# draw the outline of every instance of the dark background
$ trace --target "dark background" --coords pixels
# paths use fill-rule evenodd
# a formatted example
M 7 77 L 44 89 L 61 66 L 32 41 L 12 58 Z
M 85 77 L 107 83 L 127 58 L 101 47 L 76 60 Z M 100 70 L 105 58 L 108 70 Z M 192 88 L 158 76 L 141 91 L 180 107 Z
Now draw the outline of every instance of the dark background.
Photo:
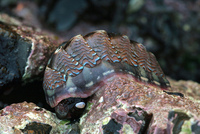
M 25 0 L 21 1 L 17 0 L 0 0 L 0 12 L 5 13 L 20 20 L 25 24 L 40 28 L 48 33 L 54 33 L 60 40 L 65 41 L 78 34 L 86 34 L 95 30 L 103 29 L 109 32 L 114 32 L 128 35 L 130 39 L 137 41 L 145 45 L 148 50 L 154 53 L 166 75 L 177 80 L 183 79 L 184 80 L 192 80 L 200 82 L 200 26 L 200 0 Z M 41 88 L 41 81 L 39 81 L 36 87 L 33 87 L 27 84 L 25 88 Z M 43 96 L 42 88 L 40 92 Z M 17 102 L 17 100 L 12 100 L 12 102 Z M 20 92 L 17 89 L 16 92 Z M 20 99 L 23 100 L 29 100 L 25 99 Z

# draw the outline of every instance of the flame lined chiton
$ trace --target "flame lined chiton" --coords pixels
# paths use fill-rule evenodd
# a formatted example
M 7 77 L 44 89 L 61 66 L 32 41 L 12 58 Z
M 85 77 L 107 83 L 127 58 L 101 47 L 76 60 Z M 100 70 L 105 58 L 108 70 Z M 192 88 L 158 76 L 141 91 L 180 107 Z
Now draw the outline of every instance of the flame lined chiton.
M 167 89 L 170 85 L 158 63 L 155 57 L 152 53 L 148 52 L 142 44 L 132 41 L 125 35 L 115 35 L 106 33 L 104 30 L 99 30 L 88 34 L 84 36 L 80 35 L 74 37 L 55 51 L 46 68 L 44 78 L 43 86 L 45 93 L 47 102 L 51 107 L 55 107 L 56 112 L 59 118 L 79 118 L 85 107 L 86 103 L 84 98 L 88 97 L 95 93 L 99 88 L 109 77 L 118 76 L 124 76 L 131 77 L 137 82 L 139 81 L 148 84 L 150 84 L 161 87 L 163 90 Z

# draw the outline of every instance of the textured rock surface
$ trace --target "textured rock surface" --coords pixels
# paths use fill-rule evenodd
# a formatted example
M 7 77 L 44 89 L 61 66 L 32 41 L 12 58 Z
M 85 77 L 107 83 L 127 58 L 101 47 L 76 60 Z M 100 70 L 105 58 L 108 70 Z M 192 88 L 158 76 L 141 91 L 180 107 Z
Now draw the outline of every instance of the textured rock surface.
M 69 127 L 61 123 L 60 122 L 54 114 L 42 108 L 36 106 L 35 104 L 31 103 L 24 102 L 22 103 L 13 104 L 11 105 L 6 107 L 0 111 L 0 133 L 9 134 L 14 133 L 18 133 L 18 134 L 22 132 L 25 133 L 50 133 L 62 133 L 69 132 L 70 129 L 66 128 Z
M 179 132 L 190 133 L 194 132 L 198 134 L 200 130 L 200 106 L 199 97 L 197 92 L 200 87 L 200 84 L 190 81 L 178 81 L 170 80 L 173 91 L 178 91 L 184 93 L 185 97 L 183 98 L 177 96 L 169 95 L 163 92 L 159 88 L 135 82 L 126 78 L 116 78 L 113 80 L 111 79 L 107 80 L 107 85 L 104 86 L 91 98 L 90 103 L 85 114 L 81 119 L 79 124 L 77 123 L 70 125 L 63 125 L 67 123 L 57 119 L 57 117 L 52 113 L 42 108 L 37 107 L 35 104 L 25 102 L 11 105 L 6 107 L 0 111 L 0 133 L 38 132 L 63 133 L 83 133 L 81 134 L 89 133 L 118 133 L 144 133 L 146 132 L 158 134 L 163 133 L 181 133 Z M 189 94 L 188 94 L 183 91 L 189 91 Z
M 91 102 L 91 110 L 81 118 L 80 127 L 82 129 L 82 133 L 99 133 L 124 133 L 122 132 L 130 133 L 143 133 L 147 132 L 152 133 L 177 133 L 189 131 L 194 132 L 194 131 L 199 132 L 200 110 L 200 102 L 194 102 L 186 95 L 183 99 L 179 96 L 168 95 L 158 88 L 149 85 L 145 85 L 141 83 L 136 83 L 133 81 L 126 78 L 115 78 L 107 81 L 107 85 L 103 86 L 95 95 Z
M 21 26 L 13 25 L 12 21 L 16 20 L 8 16 L 1 14 L 0 21 L 0 44 L 1 42 L 0 51 L 0 79 L 1 77 L 0 84 L 0 89 L 3 88 L 7 87 L 9 84 L 9 88 L 23 79 L 24 80 L 26 80 L 32 78 L 36 76 L 37 77 L 42 74 L 49 58 L 51 53 L 52 53 L 57 46 L 58 46 L 59 42 L 54 36 L 47 36 L 38 29 L 32 28 L 34 27 L 25 26 Z M 10 19 L 10 24 L 6 24 Z M 21 23 L 16 23 L 19 24 Z
M 128 21 L 129 27 L 122 30 L 124 32 L 131 35 L 131 37 L 137 38 L 139 37 L 138 41 L 144 41 L 144 44 L 147 44 L 153 48 L 151 51 L 157 51 L 156 54 L 159 58 L 163 57 L 164 60 L 160 59 L 165 71 L 168 74 L 178 79 L 183 78 L 187 79 L 196 78 L 197 81 L 199 76 L 199 71 L 193 71 L 198 70 L 199 62 L 199 48 L 198 46 L 199 34 L 200 29 L 198 27 L 199 18 L 198 13 L 199 9 L 199 0 L 185 2 L 180 0 L 176 1 L 166 0 L 163 2 L 155 0 L 149 0 L 144 6 L 140 6 L 140 10 L 125 19 L 120 19 L 123 20 Z M 108 110 L 107 114 L 105 109 L 102 115 L 98 117 L 102 117 L 95 121 L 90 118 L 90 114 L 86 114 L 82 119 L 80 127 L 83 131 L 97 127 L 96 123 L 102 124 L 101 132 L 110 133 L 107 129 L 113 128 L 113 131 L 119 130 L 123 127 L 122 131 L 127 132 L 138 131 L 139 127 L 141 132 L 145 131 L 150 123 L 149 131 L 152 131 L 156 133 L 161 133 L 160 131 L 179 133 L 178 132 L 190 133 L 194 132 L 199 134 L 199 123 L 200 119 L 199 112 L 194 112 L 194 109 L 188 109 L 188 104 L 195 105 L 199 108 L 200 97 L 199 93 L 200 86 L 198 83 L 190 81 L 176 81 L 170 80 L 173 90 L 179 92 L 184 93 L 185 97 L 183 99 L 179 97 L 167 95 L 159 90 L 158 91 L 153 87 L 149 88 L 153 95 L 157 96 L 148 100 L 154 100 L 152 105 L 150 102 L 145 102 L 150 106 L 144 105 L 139 105 L 139 108 L 134 108 L 136 105 L 124 112 L 127 108 L 123 101 L 122 103 L 125 108 L 119 105 L 119 111 L 110 107 L 113 112 Z M 91 24 L 84 25 L 84 23 L 80 22 L 80 26 L 74 30 L 73 29 L 65 35 L 71 35 L 73 31 L 77 32 L 74 35 L 81 33 L 81 30 L 87 34 L 85 30 L 93 31 L 97 29 L 95 26 L 90 30 Z M 92 100 L 94 106 L 98 108 L 92 107 L 89 113 L 96 113 L 92 111 L 99 112 L 98 107 L 101 108 L 103 98 L 98 96 Z M 0 19 L 4 19 L 3 22 L 20 26 L 22 22 L 11 19 L 7 15 L 0 15 Z M 143 88 L 137 90 L 136 94 L 141 93 L 138 95 L 143 96 L 136 104 L 141 103 L 144 98 L 148 99 L 143 92 Z M 130 120 L 135 118 L 135 125 L 138 129 L 131 130 L 133 125 L 129 125 L 127 120 L 123 121 L 124 117 Z M 0 65 L 0 68 L 4 75 L 13 74 L 12 71 Z M 164 125 L 160 124 L 164 128 L 159 128 L 158 123 L 162 119 L 166 119 Z M 25 35 L 20 38 L 29 39 L 32 43 L 31 34 L 26 38 Z M 152 106 L 157 107 L 158 111 L 148 108 Z M 172 129 L 167 129 L 178 126 L 182 126 L 182 128 Z M 114 107 L 118 106 L 118 102 L 110 105 Z M 100 24 L 102 28 L 97 28 L 101 29 L 109 27 Z M 75 124 L 73 132 L 78 131 Z M 24 34 L 30 28 L 25 27 Z M 123 89 L 125 87 L 120 85 L 119 89 Z M 122 118 L 122 121 L 116 118 L 117 116 Z M 23 75 L 20 71 L 19 79 Z M 119 99 L 121 103 L 121 96 L 119 93 Z M 164 103 L 163 95 L 167 101 Z M 159 117 L 162 117 L 160 120 L 156 121 Z M 83 121 L 86 121 L 89 120 L 89 122 L 83 123 Z M 0 77 L 6 78 L 2 74 Z M 173 105 L 171 107 L 170 99 Z M 175 107 L 176 109 L 172 110 L 170 109 Z M 8 50 L 12 50 L 11 46 Z M 112 99 L 112 95 L 110 95 L 110 99 Z M 186 103 L 181 105 L 181 102 Z M 166 120 L 168 125 L 166 127 Z M 43 2 L 47 4 L 47 1 Z M 60 21 L 64 21 L 61 18 Z M 118 23 L 116 20 L 114 23 Z M 39 51 L 35 51 L 36 54 Z M 34 69 L 39 67 L 33 67 Z M 158 103 L 155 101 L 161 101 Z M 161 56 L 158 55 L 160 52 Z M 127 115 L 130 110 L 131 112 Z M 90 14 L 89 17 L 91 19 Z
M 183 93 L 184 95 L 188 97 L 194 101 L 200 102 L 200 84 L 196 82 L 192 81 L 188 81 L 182 80 L 176 81 L 172 79 L 168 78 L 173 88 L 174 91 L 175 89 L 175 91 Z

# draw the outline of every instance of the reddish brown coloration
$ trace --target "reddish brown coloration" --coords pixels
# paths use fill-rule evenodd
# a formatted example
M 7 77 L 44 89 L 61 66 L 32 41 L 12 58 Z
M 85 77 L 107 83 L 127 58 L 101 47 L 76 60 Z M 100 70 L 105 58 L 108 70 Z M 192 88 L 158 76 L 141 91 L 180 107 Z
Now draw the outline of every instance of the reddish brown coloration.
M 169 95 L 161 91 L 159 87 L 150 86 L 143 83 L 137 83 L 129 77 L 125 77 L 121 76 L 122 77 L 113 77 L 107 80 L 106 84 L 103 86 L 96 92 L 94 98 L 90 101 L 93 103 L 92 107 L 88 113 L 81 118 L 82 133 L 89 132 L 89 133 L 101 132 L 103 131 L 102 125 L 106 126 L 107 122 L 113 119 L 118 123 L 122 125 L 122 127 L 119 132 L 122 133 L 125 131 L 125 127 L 128 125 L 132 133 L 144 132 L 148 132 L 152 133 L 157 131 L 162 132 L 168 131 L 172 131 L 174 125 L 168 126 L 169 122 L 172 123 L 168 116 L 171 110 L 176 113 L 176 109 L 180 109 L 179 110 L 184 113 L 188 113 L 185 111 L 188 111 L 199 117 L 200 115 L 199 104 L 194 102 L 187 98 L 182 98 L 178 96 Z M 140 121 L 137 120 L 137 116 L 131 114 L 129 113 L 134 113 L 137 111 L 138 116 L 144 115 L 144 119 L 140 118 Z M 140 124 L 144 121 L 143 125 Z M 174 132 L 177 128 L 174 128 Z M 130 120 L 132 120 L 132 125 Z
M 89 35 L 84 36 L 85 40 L 86 40 L 93 50 L 95 50 L 95 51 L 100 58 L 102 60 L 106 60 L 111 62 L 115 62 L 115 60 L 120 60 L 119 55 L 116 54 L 116 50 L 114 45 L 111 43 L 111 39 L 110 38 L 106 32 L 102 30 L 103 31 L 98 31 L 91 33 L 87 34 Z
M 67 74 L 72 76 L 76 76 L 76 73 L 79 73 L 78 67 L 79 68 L 83 67 L 79 64 L 77 66 L 77 61 L 73 60 L 73 59 L 65 50 L 61 49 L 57 51 L 56 50 L 56 54 L 52 57 L 50 64 L 51 67 L 52 65 L 52 68 L 56 68 L 56 72 L 57 71 L 64 73 L 68 73 Z
M 105 83 L 106 79 L 115 75 L 119 75 L 124 74 L 126 77 L 128 74 L 132 75 L 131 79 L 135 80 L 135 82 L 142 82 L 147 84 L 151 84 L 155 86 L 159 86 L 165 90 L 170 87 L 169 83 L 159 65 L 155 57 L 152 53 L 148 52 L 142 44 L 132 41 L 125 35 L 118 35 L 108 34 L 103 30 L 99 30 L 88 34 L 84 36 L 78 35 L 74 37 L 66 43 L 57 49 L 50 60 L 45 72 L 44 80 L 43 85 L 46 97 L 47 102 L 51 107 L 55 107 L 59 102 L 63 100 L 71 97 L 76 98 L 86 98 L 90 96 L 95 92 L 101 87 L 100 83 Z
M 47 67 L 46 70 L 46 72 L 44 76 L 44 79 L 49 79 L 49 81 L 45 81 L 49 83 L 43 83 L 43 86 L 46 87 L 48 85 L 50 85 L 53 89 L 60 85 L 62 85 L 66 82 L 63 75 L 58 71 L 52 70 Z M 54 75 L 50 75 L 53 73 L 54 73 Z M 52 79 L 53 81 L 54 82 L 51 81 Z M 59 81 L 54 81 L 57 80 Z
M 76 36 L 69 41 L 65 46 L 65 48 L 64 48 L 67 53 L 74 58 L 75 61 L 79 63 L 80 66 L 84 66 L 83 65 L 90 68 L 95 66 L 97 63 L 97 66 L 100 62 L 99 58 L 97 54 L 95 52 L 91 47 L 81 35 L 78 35 Z M 97 61 L 95 60 L 98 59 Z

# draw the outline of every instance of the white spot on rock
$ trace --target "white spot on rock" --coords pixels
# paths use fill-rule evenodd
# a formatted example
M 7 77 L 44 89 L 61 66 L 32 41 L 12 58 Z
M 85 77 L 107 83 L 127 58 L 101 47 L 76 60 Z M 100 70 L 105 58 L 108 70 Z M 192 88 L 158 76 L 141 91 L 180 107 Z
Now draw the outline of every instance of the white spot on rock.
M 104 101 L 103 96 L 99 99 L 100 104 L 101 103 Z
M 79 102 L 78 104 L 77 102 L 75 106 L 80 109 L 84 108 L 85 107 L 85 103 L 83 102 Z

